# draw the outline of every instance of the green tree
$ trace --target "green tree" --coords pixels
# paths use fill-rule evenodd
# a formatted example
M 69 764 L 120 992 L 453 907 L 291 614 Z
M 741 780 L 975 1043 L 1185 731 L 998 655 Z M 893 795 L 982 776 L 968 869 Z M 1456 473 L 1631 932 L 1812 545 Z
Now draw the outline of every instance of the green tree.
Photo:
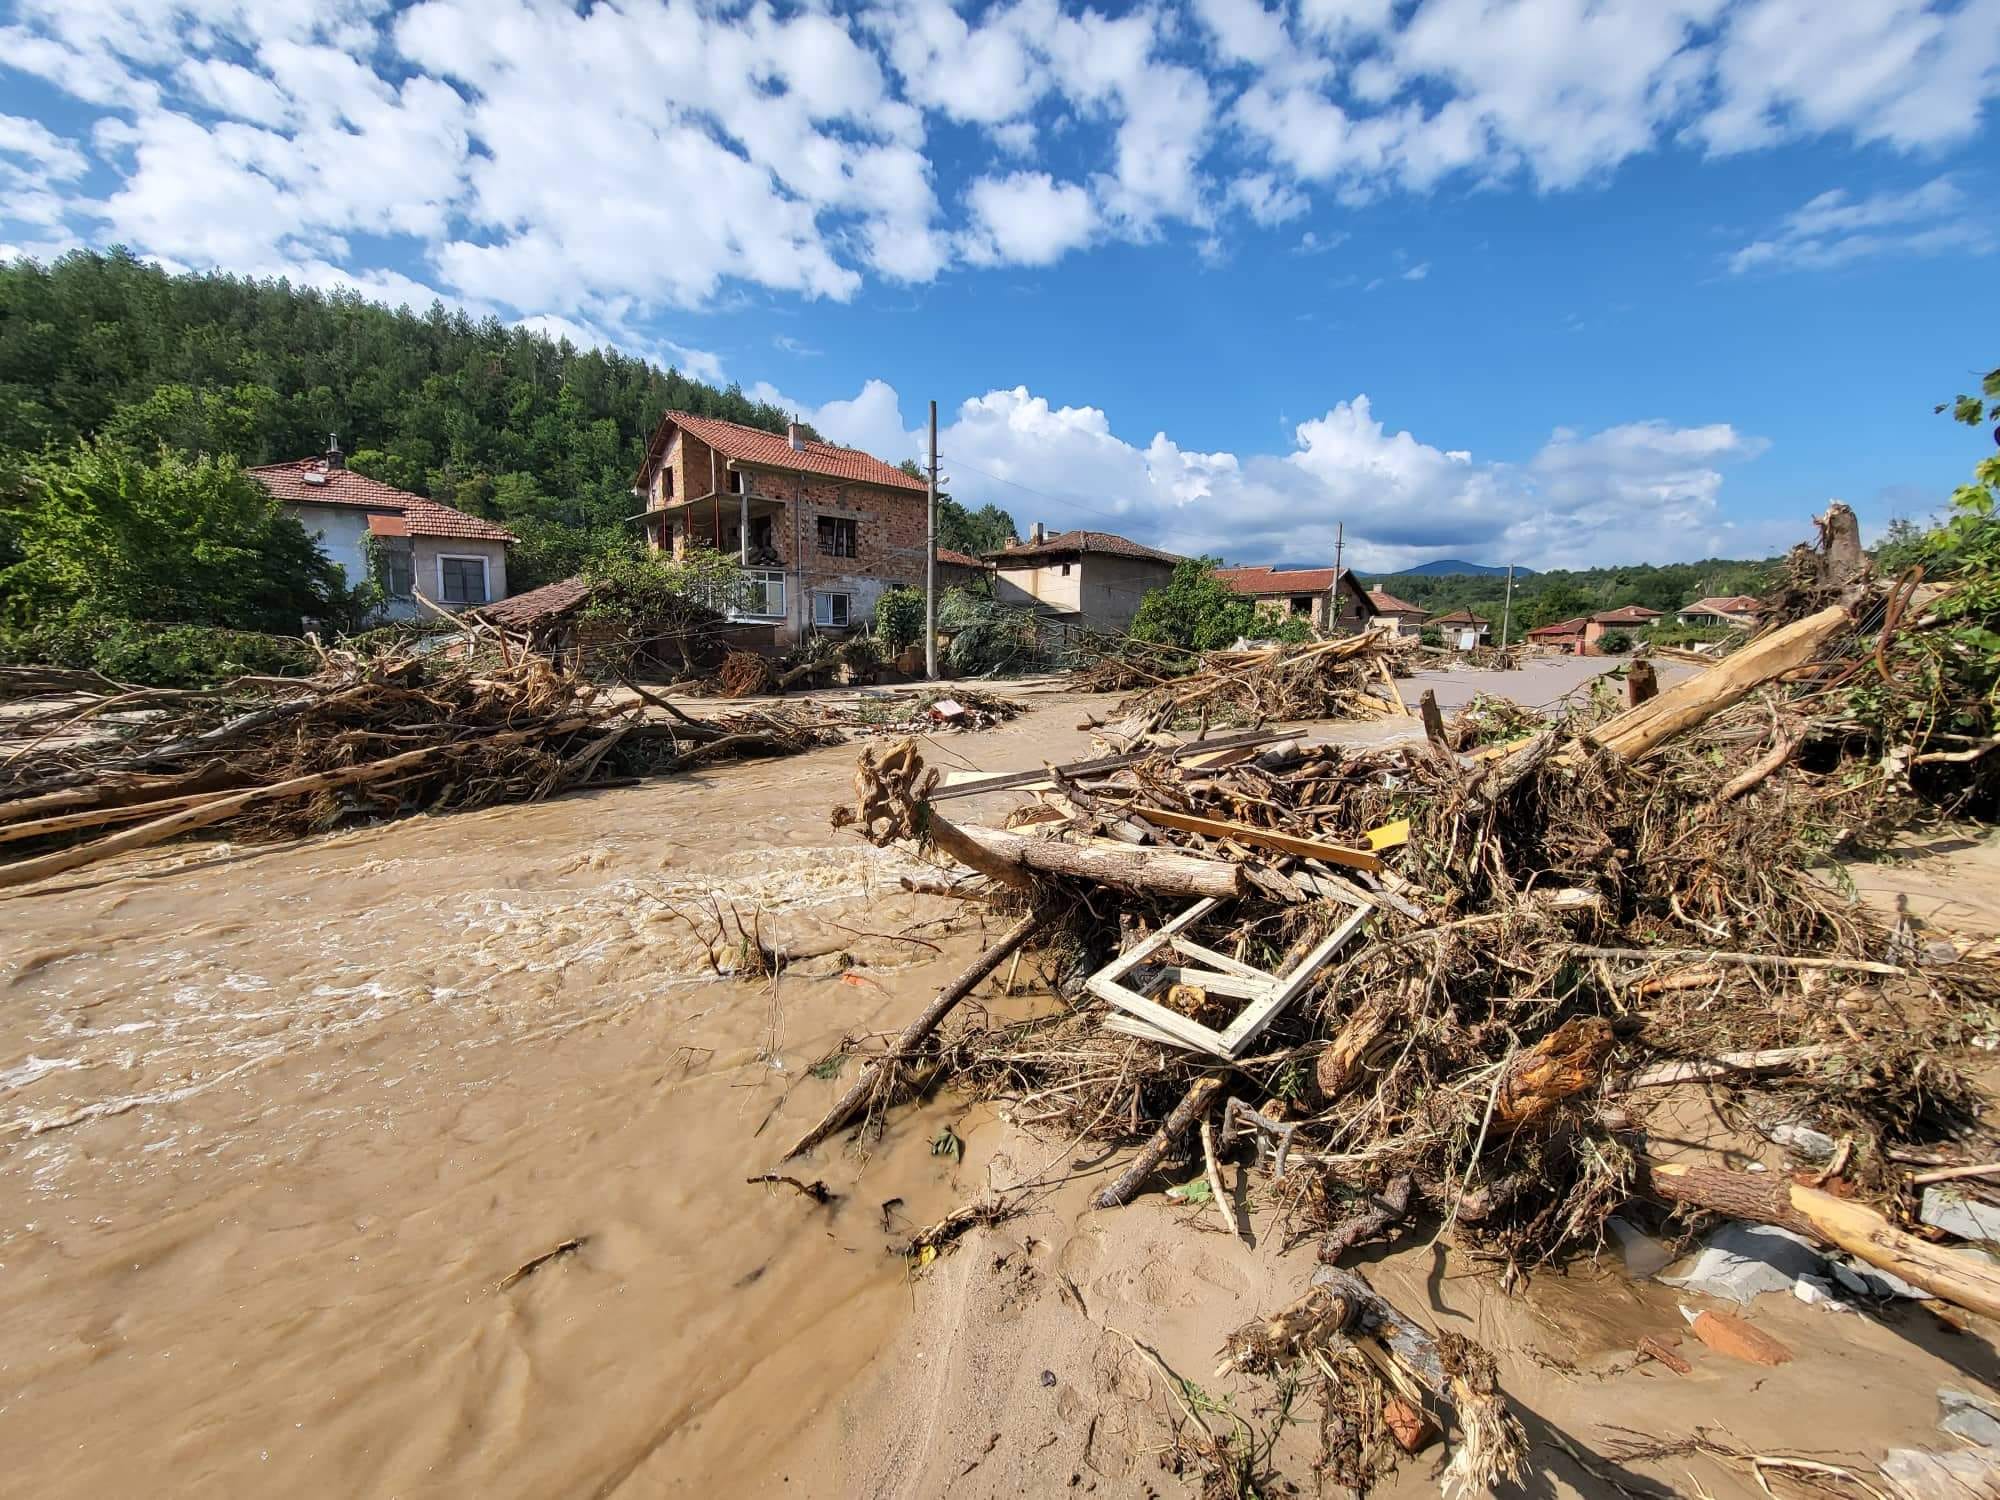
M 1145 594 L 1130 633 L 1141 640 L 1198 651 L 1226 648 L 1240 636 L 1259 634 L 1254 607 L 1248 599 L 1232 591 L 1216 574 L 1217 558 L 1184 558 L 1176 565 L 1168 585 Z
M 937 497 L 937 535 L 939 547 L 977 556 L 1002 549 L 1019 532 L 1010 513 L 991 503 L 970 512 L 941 487 Z M 913 459 L 903 459 L 898 466 L 907 476 L 921 480 L 926 477 L 925 468 Z
M 111 442 L 94 442 L 40 456 L 27 464 L 9 501 L 11 544 L 16 559 L 0 573 L 0 590 L 10 626 L 37 626 L 56 620 L 102 618 L 206 625 L 291 634 L 299 631 L 303 619 L 336 617 L 346 608 L 346 581 L 297 522 L 281 515 L 267 492 L 227 457 L 190 459 L 164 447 L 149 459 Z

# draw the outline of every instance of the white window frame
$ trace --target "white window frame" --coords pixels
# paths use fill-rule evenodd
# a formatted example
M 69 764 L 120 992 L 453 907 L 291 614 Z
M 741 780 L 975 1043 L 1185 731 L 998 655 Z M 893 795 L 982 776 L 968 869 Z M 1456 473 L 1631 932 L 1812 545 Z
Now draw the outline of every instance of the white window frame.
M 447 554 L 439 553 L 437 559 L 437 597 L 438 603 L 463 608 L 477 608 L 493 602 L 491 560 L 482 554 Z M 448 561 L 472 561 L 481 564 L 482 599 L 478 601 L 450 601 L 445 598 L 444 565 Z
M 751 569 L 744 574 L 748 587 L 743 605 L 730 613 L 737 618 L 763 620 L 782 620 L 786 618 L 787 606 L 786 578 L 783 570 Z M 753 598 L 761 608 L 751 606 Z
M 845 591 L 815 591 L 813 597 L 815 629 L 845 629 L 851 626 L 854 615 L 852 594 Z M 837 622 L 833 619 L 832 602 L 836 599 L 844 601 L 846 618 Z M 826 606 L 823 618 L 821 606 L 823 602 Z

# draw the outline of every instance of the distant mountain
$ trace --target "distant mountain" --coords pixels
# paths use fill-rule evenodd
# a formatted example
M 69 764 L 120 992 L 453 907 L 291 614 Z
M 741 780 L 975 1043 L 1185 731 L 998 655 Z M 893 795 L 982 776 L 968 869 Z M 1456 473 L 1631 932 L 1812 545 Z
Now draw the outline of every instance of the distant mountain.
M 1503 575 L 1509 570 L 1504 566 L 1483 565 L 1458 559 L 1440 559 L 1402 570 L 1398 576 L 1426 576 L 1430 577 Z M 1518 566 L 1513 570 L 1517 579 L 1534 575 L 1535 570 Z

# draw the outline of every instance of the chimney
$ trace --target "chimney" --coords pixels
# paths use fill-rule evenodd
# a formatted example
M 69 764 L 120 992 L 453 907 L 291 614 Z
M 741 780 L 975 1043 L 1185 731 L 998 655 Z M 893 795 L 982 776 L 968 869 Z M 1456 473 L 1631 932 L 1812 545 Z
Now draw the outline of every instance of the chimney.
M 795 418 L 788 423 L 787 437 L 789 445 L 794 452 L 804 452 L 805 444 L 801 426 Z
M 1031 536 L 1031 543 L 1040 544 L 1047 540 L 1047 532 L 1045 524 L 1039 520 L 1032 525 Z
M 344 468 L 345 458 L 339 446 L 337 435 L 330 434 L 324 460 L 325 467 L 330 471 Z

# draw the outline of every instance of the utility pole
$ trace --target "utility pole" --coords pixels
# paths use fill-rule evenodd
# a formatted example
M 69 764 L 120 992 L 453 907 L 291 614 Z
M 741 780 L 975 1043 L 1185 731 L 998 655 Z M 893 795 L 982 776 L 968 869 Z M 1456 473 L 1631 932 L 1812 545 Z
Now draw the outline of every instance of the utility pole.
M 1511 596 L 1514 579 L 1514 565 L 1509 564 L 1507 571 L 1506 588 L 1503 605 L 1503 623 L 1499 644 L 1503 647 L 1507 644 L 1511 613 Z
M 937 443 L 937 403 L 933 399 L 929 403 L 928 430 L 928 486 L 925 573 L 925 596 L 924 621 L 926 678 L 935 680 L 937 676 L 936 645 L 936 575 L 938 466 Z
M 1334 572 L 1336 584 L 1341 570 L 1344 547 L 1344 522 L 1338 522 L 1337 526 L 1336 539 L 1336 555 Z

